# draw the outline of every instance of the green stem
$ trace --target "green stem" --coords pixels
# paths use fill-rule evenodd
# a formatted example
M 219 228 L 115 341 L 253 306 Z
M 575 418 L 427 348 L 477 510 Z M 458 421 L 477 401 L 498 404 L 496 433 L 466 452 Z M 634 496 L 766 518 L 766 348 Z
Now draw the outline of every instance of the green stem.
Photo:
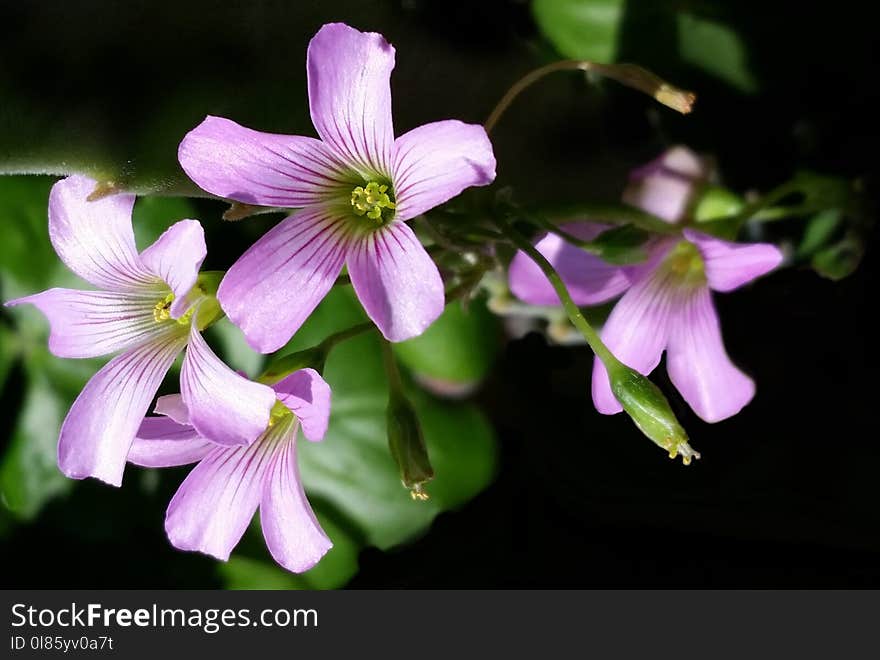
M 392 350 L 391 343 L 383 338 L 381 341 L 384 367 L 388 378 L 389 388 L 389 398 L 400 397 L 404 398 L 402 378 Z
M 309 348 L 284 355 L 274 359 L 257 379 L 258 382 L 269 384 L 275 383 L 294 372 L 300 369 L 308 367 L 321 371 L 328 355 L 333 348 L 340 343 L 357 336 L 376 327 L 370 322 L 365 322 L 330 335 L 318 344 Z
M 633 64 L 605 64 L 582 60 L 564 60 L 549 64 L 531 71 L 517 81 L 510 87 L 491 112 L 484 125 L 486 132 L 490 133 L 506 110 L 519 95 L 529 87 L 546 76 L 555 72 L 576 70 L 594 72 L 649 95 L 662 104 L 684 114 L 689 113 L 696 97 L 692 92 L 679 89 L 667 83 L 648 70 Z
M 331 335 L 324 339 L 319 345 L 323 349 L 328 352 L 338 344 L 348 340 L 375 328 L 373 322 L 367 321 L 338 332 Z
M 533 246 L 531 242 L 516 230 L 506 219 L 499 217 L 494 220 L 500 231 L 512 242 L 535 262 L 550 282 L 558 296 L 569 319 L 582 334 L 592 350 L 603 363 L 609 372 L 623 366 L 604 344 L 598 334 L 587 321 L 578 307 L 574 302 L 561 277 L 548 260 Z

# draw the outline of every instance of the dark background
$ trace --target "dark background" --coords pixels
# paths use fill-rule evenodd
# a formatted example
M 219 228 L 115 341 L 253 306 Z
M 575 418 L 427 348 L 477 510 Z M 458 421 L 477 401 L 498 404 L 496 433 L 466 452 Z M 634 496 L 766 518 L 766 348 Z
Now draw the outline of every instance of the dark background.
M 589 404 L 590 357 L 586 350 L 551 347 L 536 333 L 507 345 L 479 395 L 500 434 L 501 462 L 496 483 L 458 512 L 442 514 L 423 538 L 391 552 L 364 550 L 352 587 L 613 587 L 642 586 L 807 587 L 880 586 L 880 452 L 877 440 L 877 352 L 872 321 L 877 280 L 873 232 L 860 270 L 840 283 L 829 282 L 805 267 L 784 270 L 743 291 L 716 297 L 729 354 L 758 382 L 757 398 L 738 416 L 714 426 L 701 423 L 677 396 L 660 369 L 655 380 L 669 395 L 703 460 L 687 468 L 672 462 L 619 417 L 603 418 Z M 304 109 L 304 51 L 308 39 L 324 21 L 342 20 L 362 29 L 381 30 L 398 49 L 398 65 L 393 80 L 396 132 L 445 116 L 480 122 L 515 77 L 552 57 L 522 2 L 283 2 L 0 3 L 0 69 L 4 83 L 18 88 L 17 109 L 31 108 L 20 135 L 0 147 L 15 150 L 33 129 L 48 143 L 81 140 L 110 164 L 128 149 L 140 154 L 133 180 L 173 191 L 184 184 L 179 172 L 167 166 L 171 145 L 208 109 L 223 115 L 235 104 L 237 120 L 290 133 L 310 133 Z M 620 59 L 639 63 L 700 94 L 696 112 L 686 119 L 657 108 L 635 93 L 611 86 L 587 87 L 573 75 L 549 79 L 523 96 L 494 134 L 500 181 L 528 202 L 617 199 L 628 169 L 679 141 L 715 155 L 731 188 L 767 190 L 803 168 L 860 179 L 873 191 L 878 150 L 876 24 L 859 2 L 826 5 L 731 2 L 628 3 Z M 99 483 L 83 482 L 65 501 L 50 503 L 36 523 L 20 528 L 4 549 L 4 587 L 156 587 L 219 586 L 211 560 L 169 549 L 160 521 L 174 484 L 166 480 L 148 501 L 128 487 L 111 499 Z M 761 91 L 744 95 L 676 59 L 670 13 L 681 7 L 718 16 L 741 33 Z M 101 130 L 68 133 L 52 116 L 53 107 L 80 127 L 93 121 Z M 211 253 L 227 264 L 241 246 L 230 244 Z M 89 524 L 66 514 L 71 510 L 95 512 Z M 204 200 L 205 215 L 223 210 L 218 203 Z M 799 230 L 790 222 L 773 229 L 781 235 Z M 143 135 L 161 123 L 146 146 Z

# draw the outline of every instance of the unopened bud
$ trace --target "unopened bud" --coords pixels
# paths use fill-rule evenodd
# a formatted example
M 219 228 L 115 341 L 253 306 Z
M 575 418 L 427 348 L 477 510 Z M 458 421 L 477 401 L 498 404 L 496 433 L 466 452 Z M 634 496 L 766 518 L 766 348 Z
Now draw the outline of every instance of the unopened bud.
M 698 187 L 710 176 L 710 170 L 707 163 L 686 147 L 676 146 L 668 150 L 655 160 L 632 171 L 629 182 L 623 193 L 624 202 L 665 220 L 670 223 L 677 223 L 687 215 Z
M 612 392 L 639 429 L 651 440 L 669 453 L 670 458 L 675 458 L 680 455 L 684 464 L 688 466 L 693 458 L 700 459 L 700 454 L 691 448 L 685 431 L 678 421 L 667 400 L 659 388 L 646 377 L 621 363 L 609 372 Z
M 409 401 L 401 395 L 391 392 L 387 412 L 387 426 L 389 446 L 392 455 L 398 467 L 402 483 L 409 490 L 413 499 L 425 500 L 429 497 L 423 486 L 434 478 L 434 471 L 431 465 L 420 424 L 413 408 Z

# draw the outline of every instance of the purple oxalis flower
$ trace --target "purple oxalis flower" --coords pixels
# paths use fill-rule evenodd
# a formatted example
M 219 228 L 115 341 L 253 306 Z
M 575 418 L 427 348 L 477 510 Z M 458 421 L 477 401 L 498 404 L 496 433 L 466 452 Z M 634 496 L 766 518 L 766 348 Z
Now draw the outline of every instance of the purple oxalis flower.
M 698 416 L 711 423 L 737 414 L 754 396 L 755 383 L 730 361 L 723 344 L 718 317 L 711 291 L 729 292 L 774 269 L 782 261 L 782 254 L 773 244 L 743 244 L 723 240 L 686 228 L 680 238 L 660 238 L 650 248 L 646 263 L 628 267 L 613 266 L 550 233 L 537 243 L 537 247 L 559 271 L 577 305 L 596 305 L 622 294 L 600 333 L 607 346 L 623 363 L 647 376 L 658 364 L 665 349 L 669 377 Z M 695 167 L 696 157 L 680 147 L 636 174 L 624 198 L 671 222 L 678 222 L 687 208 L 695 180 L 705 177 L 703 171 Z M 536 265 L 520 251 L 511 263 L 509 273 L 510 291 L 530 304 L 559 305 L 558 297 Z M 592 397 L 598 411 L 607 415 L 623 410 L 611 391 L 607 372 L 599 359 L 594 361 Z M 562 227 L 586 241 L 598 236 L 607 226 L 576 222 Z
M 56 253 L 73 272 L 101 290 L 91 291 L 56 288 L 5 303 L 9 305 L 34 304 L 50 322 L 49 350 L 58 357 L 85 358 L 122 352 L 92 377 L 71 407 L 61 429 L 58 448 L 59 467 L 69 478 L 95 477 L 113 485 L 120 485 L 128 450 L 162 380 L 181 350 L 188 346 L 181 372 L 181 388 L 195 424 L 223 444 L 249 443 L 262 432 L 275 398 L 269 390 L 246 380 L 224 365 L 201 338 L 199 324 L 207 294 L 197 285 L 199 270 L 206 253 L 203 230 L 198 220 L 181 220 L 168 229 L 150 246 L 138 254 L 135 244 L 131 218 L 135 195 L 120 194 L 89 202 L 86 197 L 95 189 L 95 181 L 75 174 L 53 185 L 49 200 L 49 235 Z M 235 423 L 229 423 L 221 416 L 230 406 L 238 412 Z
M 209 117 L 185 137 L 178 152 L 182 168 L 201 188 L 216 195 L 255 205 L 300 208 L 260 239 L 229 270 L 217 294 L 226 315 L 242 329 L 253 348 L 269 353 L 283 346 L 323 298 L 346 264 L 355 291 L 370 317 L 389 340 L 400 341 L 418 335 L 439 316 L 444 306 L 443 284 L 436 266 L 405 222 L 454 197 L 467 187 L 485 185 L 495 180 L 495 161 L 491 145 L 483 127 L 450 120 L 423 125 L 395 138 L 392 123 L 390 79 L 396 51 L 380 34 L 360 32 L 344 24 L 324 25 L 309 43 L 307 58 L 308 89 L 312 121 L 321 139 L 256 132 L 223 118 Z
M 296 442 L 300 429 L 308 440 L 321 441 L 327 429 L 330 407 L 330 387 L 315 370 L 303 369 L 292 374 L 271 387 L 263 386 L 277 397 L 270 420 L 259 437 L 249 446 L 223 446 L 212 442 L 193 428 L 187 407 L 179 394 L 159 398 L 155 411 L 166 416 L 145 418 L 129 455 L 129 462 L 146 467 L 167 467 L 197 463 L 171 500 L 166 515 L 165 528 L 172 545 L 183 550 L 196 550 L 226 561 L 259 507 L 263 532 L 269 551 L 279 564 L 294 572 L 302 572 L 312 567 L 332 546 L 310 507 L 302 486 L 296 456 Z M 246 389 L 238 386 L 235 393 L 246 397 Z

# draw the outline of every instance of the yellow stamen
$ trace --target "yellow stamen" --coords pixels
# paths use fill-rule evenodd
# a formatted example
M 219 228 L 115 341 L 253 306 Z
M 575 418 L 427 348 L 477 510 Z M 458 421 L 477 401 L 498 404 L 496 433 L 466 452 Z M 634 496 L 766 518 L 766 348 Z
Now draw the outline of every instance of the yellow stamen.
M 372 181 L 365 186 L 358 186 L 353 189 L 350 201 L 355 215 L 364 216 L 381 224 L 385 220 L 390 219 L 396 206 L 389 193 L 389 186 Z M 387 217 L 383 218 L 386 208 L 389 212 Z

